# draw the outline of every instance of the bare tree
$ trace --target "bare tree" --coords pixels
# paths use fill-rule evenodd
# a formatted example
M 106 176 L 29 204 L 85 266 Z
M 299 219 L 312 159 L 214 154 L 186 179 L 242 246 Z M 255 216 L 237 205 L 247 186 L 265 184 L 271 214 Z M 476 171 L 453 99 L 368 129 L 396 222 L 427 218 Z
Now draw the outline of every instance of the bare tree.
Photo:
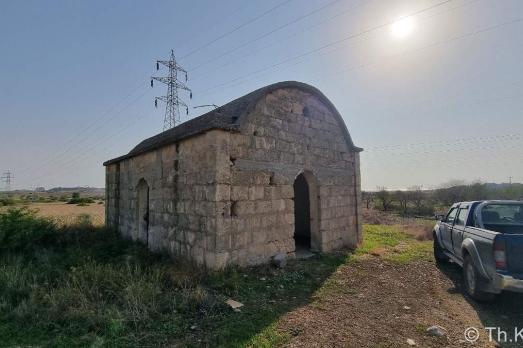
M 371 208 L 374 201 L 374 193 L 368 191 L 364 191 L 363 193 L 362 191 L 362 197 L 366 205 L 366 208 L 369 209 Z
M 450 205 L 453 203 L 463 201 L 466 199 L 465 195 L 467 187 L 463 181 L 459 180 L 453 180 L 443 184 L 440 188 L 436 190 L 436 198 L 445 205 Z
M 410 193 L 410 197 L 413 204 L 414 205 L 416 214 L 420 214 L 422 210 L 424 203 L 425 199 L 425 195 L 422 190 L 422 186 L 414 186 L 409 188 Z
M 408 207 L 410 199 L 410 193 L 407 191 L 397 190 L 394 195 L 395 199 L 399 204 L 402 214 L 405 215 L 408 213 Z
M 386 211 L 390 210 L 391 207 L 393 202 L 393 198 L 392 194 L 388 191 L 386 187 L 378 187 L 378 191 L 375 194 L 376 198 L 380 203 L 383 210 Z

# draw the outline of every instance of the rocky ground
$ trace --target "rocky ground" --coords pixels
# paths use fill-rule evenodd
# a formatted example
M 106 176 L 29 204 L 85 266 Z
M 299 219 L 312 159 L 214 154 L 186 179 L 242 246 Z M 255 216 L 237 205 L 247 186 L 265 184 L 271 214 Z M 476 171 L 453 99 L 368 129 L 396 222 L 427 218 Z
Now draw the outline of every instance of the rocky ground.
M 437 265 L 430 255 L 395 259 L 390 255 L 401 255 L 401 243 L 393 248 L 380 246 L 365 252 L 354 260 L 342 265 L 310 303 L 281 316 L 278 325 L 279 330 L 290 337 L 285 346 L 292 347 L 496 347 L 523 347 L 523 337 L 519 337 L 519 343 L 515 343 L 514 327 L 523 328 L 523 301 L 521 295 L 512 293 L 503 293 L 491 303 L 479 304 L 463 294 L 461 283 L 461 269 L 454 264 Z M 507 340 L 498 340 L 497 331 L 492 331 L 494 340 L 490 342 L 487 327 L 498 327 L 507 332 Z M 479 339 L 472 343 L 465 339 L 465 330 L 470 327 L 479 329 Z M 442 336 L 431 335 L 426 329 L 439 325 Z M 431 242 L 415 241 L 411 246 L 426 244 Z

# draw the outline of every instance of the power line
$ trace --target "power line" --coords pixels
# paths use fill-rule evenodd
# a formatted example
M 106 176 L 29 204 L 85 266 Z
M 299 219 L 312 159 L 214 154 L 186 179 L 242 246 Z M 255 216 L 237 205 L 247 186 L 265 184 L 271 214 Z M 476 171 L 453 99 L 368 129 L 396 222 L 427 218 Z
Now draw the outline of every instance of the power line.
M 376 147 L 366 148 L 364 152 L 387 152 L 394 151 L 403 148 L 407 148 L 407 149 L 419 147 L 425 147 L 434 148 L 434 146 L 454 146 L 458 144 L 464 145 L 478 142 L 482 143 L 489 142 L 498 142 L 519 140 L 522 139 L 522 133 L 515 133 L 513 134 L 509 134 L 493 136 L 479 137 L 457 138 L 458 139 L 427 142 L 414 143 L 406 144 L 402 144 L 388 145 Z
M 133 88 L 130 92 L 120 99 L 101 114 L 101 116 L 96 119 L 87 126 L 81 129 L 62 144 L 60 147 L 62 151 L 48 155 L 41 159 L 40 163 L 47 163 L 52 160 L 54 160 L 69 152 L 71 148 L 80 144 L 87 139 L 86 134 L 95 132 L 112 120 L 123 111 L 145 95 L 148 91 L 147 89 L 144 93 L 127 104 L 114 115 L 101 125 L 92 130 L 92 128 L 112 114 L 120 104 L 121 104 L 133 94 L 140 89 L 145 87 L 147 80 L 143 80 L 140 84 Z M 19 175 L 25 173 L 36 167 L 33 161 L 29 166 L 24 167 L 19 171 Z
M 100 121 L 103 120 L 106 115 L 110 114 L 113 109 L 119 104 L 133 94 L 137 89 L 143 88 L 145 81 L 142 81 L 130 92 L 126 96 L 116 103 L 105 112 L 96 120 L 87 127 L 79 132 L 78 135 L 73 136 L 70 140 L 65 143 L 64 146 L 67 146 L 72 143 L 77 143 L 77 137 L 80 135 L 84 135 L 88 129 Z M 237 28 L 237 29 L 223 35 L 223 37 L 227 36 L 228 34 L 240 29 L 240 27 L 243 27 L 260 18 L 281 6 L 286 3 L 293 0 L 288 0 L 281 4 L 276 6 L 256 17 L 245 23 Z M 31 169 L 32 167 L 22 169 L 24 172 L 28 169 Z M 189 54 L 185 55 L 188 56 Z
M 451 2 L 453 0 L 446 0 L 430 6 L 429 6 L 417 11 L 415 11 L 396 20 L 386 22 L 381 24 L 347 36 L 303 53 L 283 60 L 279 62 L 257 70 L 253 72 L 243 75 L 231 80 L 200 91 L 199 92 L 203 94 L 204 93 L 211 90 L 222 87 L 246 77 L 251 76 L 270 69 L 292 61 L 318 52 L 338 44 L 367 34 L 380 29 L 387 27 L 401 19 L 415 16 Z
M 242 10 L 247 6 L 245 5 L 250 5 L 250 3 L 246 1 L 243 1 L 240 6 L 238 6 L 231 12 L 229 12 L 227 17 L 220 17 L 221 21 L 219 22 L 227 21 L 225 22 L 230 22 L 230 18 L 235 18 L 236 14 Z M 179 49 L 184 46 L 188 43 L 190 42 L 194 42 L 196 36 L 192 35 L 186 35 L 184 40 L 182 40 L 179 44 L 178 43 L 176 48 Z M 218 23 L 218 21 L 217 20 L 213 20 L 210 25 L 206 27 L 207 28 L 202 31 L 208 32 L 215 28 Z M 199 31 L 199 34 L 201 34 L 201 31 Z
M 356 6 L 350 8 L 340 12 L 333 16 L 327 18 L 311 26 L 307 27 L 303 30 L 293 34 L 285 39 L 286 41 L 290 38 L 303 33 L 307 30 L 313 29 L 318 26 L 341 16 L 343 16 L 353 11 L 353 10 L 361 5 L 367 5 L 371 2 L 369 1 Z M 260 51 L 263 51 L 275 44 L 282 43 L 284 42 L 284 40 L 280 40 L 255 50 L 250 51 L 248 54 L 244 55 L 240 61 L 244 61 L 246 57 L 253 55 Z M 444 12 L 452 11 L 470 4 L 470 3 L 477 2 L 480 0 L 472 0 L 451 8 Z M 213 70 L 214 71 L 221 68 L 225 67 L 239 60 L 234 60 L 224 64 Z M 245 83 L 247 81 L 248 81 L 253 79 L 248 79 L 240 83 L 232 85 L 234 86 Z M 427 16 L 427 19 L 441 14 L 441 12 L 433 15 Z M 303 60 L 292 65 L 292 66 L 303 63 L 305 61 Z M 334 51 L 345 47 L 347 46 L 342 46 L 333 50 Z M 273 69 L 271 66 L 272 70 L 277 71 L 282 68 Z M 200 75 L 197 72 L 196 75 Z M 331 53 L 332 51 L 326 52 Z M 205 92 L 202 94 L 206 94 Z
M 95 134 L 99 130 L 100 130 L 104 127 L 110 122 L 114 120 L 125 110 L 140 99 L 144 97 L 148 93 L 150 93 L 150 90 L 145 90 L 145 91 L 132 100 L 123 107 L 116 113 L 107 119 L 104 123 L 99 125 L 95 128 L 88 132 L 80 133 L 76 136 L 76 142 L 69 142 L 70 146 L 64 145 L 63 150 L 57 153 L 53 153 L 40 163 L 43 163 L 39 166 L 32 165 L 22 170 L 19 174 L 24 174 L 36 169 L 36 168 L 41 167 L 49 166 L 53 164 L 58 163 L 63 160 L 67 159 L 67 155 L 75 148 L 86 141 L 90 139 L 90 135 L 85 135 L 90 133 Z
M 275 41 L 271 41 L 269 44 L 259 48 L 250 50 L 239 59 L 235 59 L 227 62 L 217 67 L 212 70 L 214 72 L 220 69 L 228 66 L 236 62 L 240 61 L 244 61 L 248 60 L 248 57 L 252 56 L 259 52 L 267 50 L 269 47 L 286 42 L 291 38 L 302 34 L 327 22 L 328 22 L 352 12 L 356 9 L 364 5 L 368 5 L 372 0 L 368 0 L 370 1 L 365 1 L 355 6 L 353 6 L 343 11 L 339 12 L 332 16 L 324 19 L 312 25 L 306 27 L 282 39 Z M 197 72 L 192 76 L 197 75 L 195 76 L 203 75 L 207 76 L 205 72 Z M 190 69 L 191 73 L 193 73 L 194 69 Z M 196 69 L 200 67 L 196 67 Z
M 124 134 L 124 132 L 137 122 L 145 116 L 140 114 L 124 127 L 120 128 L 116 133 L 109 134 L 104 137 L 98 138 L 96 142 L 91 146 L 78 153 L 72 158 L 65 162 L 61 163 L 60 168 L 48 168 L 46 172 L 38 176 L 36 180 L 40 181 L 42 179 L 50 176 L 60 170 L 62 171 L 69 168 L 79 162 L 82 163 L 86 163 L 85 160 L 95 155 L 96 154 L 94 150 L 102 145 L 107 143 L 109 140 L 113 140 L 120 136 Z M 78 169 L 81 167 L 75 167 Z
M 221 54 L 190 69 L 191 72 L 195 71 L 208 64 L 214 62 L 218 59 L 228 55 L 240 49 L 260 40 L 273 34 L 285 28 L 301 21 L 343 0 L 333 0 L 303 15 L 298 17 L 291 21 L 283 24 L 257 37 L 232 48 Z
M 397 54 L 380 57 L 389 59 L 395 57 L 401 56 L 406 54 L 420 51 L 441 45 L 457 41 L 497 29 L 501 27 L 523 21 L 523 18 L 517 18 L 488 27 L 440 41 L 411 50 L 407 50 Z M 319 49 L 317 49 L 300 55 L 290 58 L 284 60 L 253 72 L 223 83 L 201 91 L 198 93 L 203 94 L 214 89 L 223 87 L 246 77 L 258 74 L 278 67 L 290 61 L 298 59 L 308 55 Z M 368 63 L 364 63 L 337 70 L 328 74 L 322 73 L 323 78 L 334 76 L 334 78 L 343 76 L 342 73 L 361 69 L 378 64 L 382 60 L 375 60 L 374 62 Z M 293 66 L 302 63 L 302 61 L 290 65 Z M 248 79 L 240 83 L 244 83 L 250 80 L 249 79 Z M 282 68 L 280 68 L 275 70 L 276 71 Z
M 116 107 L 119 104 L 133 94 L 138 89 L 143 86 L 142 82 L 120 101 L 116 103 L 99 117 L 98 119 L 93 122 L 87 127 L 71 138 L 64 144 L 65 150 L 57 154 L 55 153 L 42 161 L 47 164 L 59 161 L 61 157 L 63 157 L 72 150 L 72 145 L 76 146 L 90 137 L 86 135 L 88 130 L 105 118 L 105 116 L 110 114 Z M 271 8 L 267 11 L 235 28 L 231 33 L 245 26 L 275 10 L 286 3 L 293 0 L 289 0 Z M 341 0 L 335 0 L 291 22 L 294 22 L 307 17 Z M 131 104 L 145 95 L 145 92 L 138 98 L 128 104 L 117 113 L 118 115 Z M 21 173 L 25 173 L 35 167 L 32 165 L 22 169 Z M 93 130 L 94 131 L 98 130 L 103 127 L 103 125 Z M 274 32 L 283 28 L 283 26 L 273 31 Z M 111 117 L 109 121 L 113 120 L 116 117 Z M 77 138 L 82 135 L 82 140 Z M 222 36 L 224 37 L 229 34 L 226 33 Z M 289 22 L 286 26 L 293 24 Z M 343 14 L 350 11 L 345 11 Z M 268 33 L 264 36 L 270 35 Z M 49 160 L 54 160 L 50 162 Z
M 294 0 L 286 0 L 281 2 L 262 13 L 247 21 L 235 27 L 231 30 L 222 34 L 208 42 L 200 46 L 199 46 L 180 58 L 186 58 L 203 49 L 218 41 L 231 34 L 256 21 L 273 12 L 277 9 L 290 2 Z

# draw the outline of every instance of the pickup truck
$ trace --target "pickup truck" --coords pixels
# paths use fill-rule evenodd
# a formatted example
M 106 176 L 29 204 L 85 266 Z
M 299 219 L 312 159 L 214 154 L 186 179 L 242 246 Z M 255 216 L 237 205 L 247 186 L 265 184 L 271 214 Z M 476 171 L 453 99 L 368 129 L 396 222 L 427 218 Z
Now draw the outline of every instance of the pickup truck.
M 478 301 L 488 301 L 504 290 L 523 292 L 523 201 L 477 201 L 454 203 L 445 216 L 441 216 L 434 228 L 433 234 L 434 240 L 434 257 L 438 263 L 452 261 L 460 265 L 463 270 L 463 278 L 465 291 L 474 299 Z

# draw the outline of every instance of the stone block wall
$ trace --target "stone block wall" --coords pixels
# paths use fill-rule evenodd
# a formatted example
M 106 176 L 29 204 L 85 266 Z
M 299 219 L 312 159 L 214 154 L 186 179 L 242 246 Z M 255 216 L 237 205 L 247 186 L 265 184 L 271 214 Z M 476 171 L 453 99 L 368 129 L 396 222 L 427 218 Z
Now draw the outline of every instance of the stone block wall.
M 171 145 L 107 166 L 106 171 L 107 203 L 107 226 L 117 227 L 123 236 L 146 243 L 153 250 L 166 250 L 174 256 L 189 259 L 199 264 L 209 264 L 211 268 L 217 263 L 215 255 L 216 246 L 217 216 L 228 216 L 230 212 L 230 186 L 218 183 L 229 180 L 228 174 L 216 168 L 218 161 L 225 158 L 229 161 L 229 156 L 219 156 L 220 135 L 228 133 L 221 131 L 211 131 L 202 135 L 193 137 Z M 138 196 L 137 185 L 143 178 L 149 187 L 149 236 L 139 235 Z
M 276 90 L 259 102 L 250 114 L 246 116 L 246 121 L 240 133 L 231 133 L 223 139 L 228 143 L 230 158 L 230 185 L 231 217 L 218 217 L 219 223 L 227 228 L 218 234 L 217 251 L 232 263 L 242 265 L 266 262 L 277 253 L 286 253 L 292 256 L 295 250 L 294 233 L 294 181 L 300 173 L 305 172 L 316 189 L 314 196 L 317 210 L 312 223 L 317 225 L 312 232 L 312 248 L 322 252 L 347 247 L 355 247 L 361 242 L 360 209 L 361 196 L 359 170 L 359 154 L 350 149 L 344 137 L 342 126 L 327 106 L 315 96 L 295 89 Z
M 152 250 L 166 250 L 176 257 L 182 257 L 214 269 L 223 268 L 226 264 L 247 265 L 263 263 L 279 253 L 294 255 L 294 180 L 303 172 L 311 187 L 312 248 L 319 251 L 328 251 L 345 247 L 356 247 L 361 241 L 361 224 L 359 154 L 352 149 L 345 137 L 344 128 L 331 109 L 316 96 L 298 89 L 279 89 L 263 97 L 243 119 L 240 131 L 213 130 L 107 166 L 106 171 L 107 205 L 107 225 L 118 228 L 125 237 L 146 242 Z M 137 186 L 142 178 L 149 185 L 149 236 L 138 235 L 138 197 Z

